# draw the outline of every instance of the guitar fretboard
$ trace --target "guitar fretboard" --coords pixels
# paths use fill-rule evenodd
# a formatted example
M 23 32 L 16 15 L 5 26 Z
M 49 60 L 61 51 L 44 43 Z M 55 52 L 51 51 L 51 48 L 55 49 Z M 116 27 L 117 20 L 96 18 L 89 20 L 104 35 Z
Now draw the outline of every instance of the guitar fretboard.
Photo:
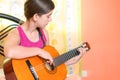
M 77 48 L 74 49 L 69 51 L 55 58 L 54 59 L 53 64 L 54 62 L 54 67 L 56 67 L 63 63 L 67 61 L 73 57 L 74 57 L 80 54 L 81 53 L 77 51 Z

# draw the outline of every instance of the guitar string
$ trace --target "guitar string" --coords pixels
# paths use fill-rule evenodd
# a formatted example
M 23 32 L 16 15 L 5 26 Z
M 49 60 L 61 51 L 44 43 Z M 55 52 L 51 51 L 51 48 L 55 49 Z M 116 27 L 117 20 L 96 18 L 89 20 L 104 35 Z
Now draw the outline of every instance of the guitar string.
M 43 64 L 40 64 L 34 67 L 35 70 L 38 71 L 44 69 L 46 67 L 45 64 L 46 63 L 41 63 Z M 76 53 L 73 51 L 75 50 L 71 51 L 71 53 Z M 68 56 L 70 57 L 69 54 Z
M 38 71 L 44 69 L 45 68 L 44 64 L 45 66 L 45 63 L 41 63 L 43 64 L 40 64 L 34 67 L 36 71 Z
M 42 63 L 38 65 L 33 67 L 35 68 L 34 69 L 37 71 L 44 69 L 46 67 L 45 64 L 46 63 Z M 74 52 L 73 50 L 72 53 L 75 53 L 77 51 Z M 68 57 L 72 57 L 70 56 L 68 55 Z M 74 54 L 74 55 L 75 55 L 76 54 Z
M 34 67 L 35 70 L 37 71 L 41 70 L 45 68 L 45 63 L 41 63 L 43 64 L 40 64 Z M 85 48 L 85 46 L 82 46 L 83 47 Z M 76 47 L 75 49 L 77 49 Z M 74 51 L 73 52 L 74 54 Z M 81 47 L 81 46 L 80 46 L 80 47 Z
M 38 65 L 33 67 L 36 71 L 38 71 L 44 69 L 45 69 L 45 63 L 42 63 Z

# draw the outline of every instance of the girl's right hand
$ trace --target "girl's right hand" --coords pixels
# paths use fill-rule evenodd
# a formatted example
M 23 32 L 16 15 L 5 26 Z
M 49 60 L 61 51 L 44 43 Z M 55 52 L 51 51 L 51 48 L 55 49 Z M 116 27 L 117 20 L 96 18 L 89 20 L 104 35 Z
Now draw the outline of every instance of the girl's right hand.
M 53 59 L 51 55 L 46 51 L 43 52 L 45 53 L 40 53 L 39 56 L 49 61 L 46 62 L 49 62 L 52 66 L 53 62 Z

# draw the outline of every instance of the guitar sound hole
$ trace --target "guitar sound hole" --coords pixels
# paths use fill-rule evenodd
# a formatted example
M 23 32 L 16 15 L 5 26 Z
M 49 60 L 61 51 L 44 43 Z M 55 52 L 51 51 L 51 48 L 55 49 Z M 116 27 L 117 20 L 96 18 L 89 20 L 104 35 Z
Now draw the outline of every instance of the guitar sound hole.
M 55 68 L 53 64 L 51 66 L 50 63 L 46 62 L 45 61 L 45 66 L 48 71 L 53 71 Z

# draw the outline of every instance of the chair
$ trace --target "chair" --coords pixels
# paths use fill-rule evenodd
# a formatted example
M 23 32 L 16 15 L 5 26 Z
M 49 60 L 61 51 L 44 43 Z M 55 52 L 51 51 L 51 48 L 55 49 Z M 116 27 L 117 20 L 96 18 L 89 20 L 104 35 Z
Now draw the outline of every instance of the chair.
M 8 20 L 15 22 L 15 24 L 11 24 L 3 28 L 0 28 L 0 68 L 2 68 L 4 59 L 5 59 L 4 53 L 4 49 L 3 45 L 5 37 L 8 35 L 8 32 L 15 28 L 19 25 L 23 24 L 25 22 L 13 16 L 7 14 L 1 13 L 0 14 L 0 18 Z M 1 26 L 0 25 L 0 27 L 1 27 Z

